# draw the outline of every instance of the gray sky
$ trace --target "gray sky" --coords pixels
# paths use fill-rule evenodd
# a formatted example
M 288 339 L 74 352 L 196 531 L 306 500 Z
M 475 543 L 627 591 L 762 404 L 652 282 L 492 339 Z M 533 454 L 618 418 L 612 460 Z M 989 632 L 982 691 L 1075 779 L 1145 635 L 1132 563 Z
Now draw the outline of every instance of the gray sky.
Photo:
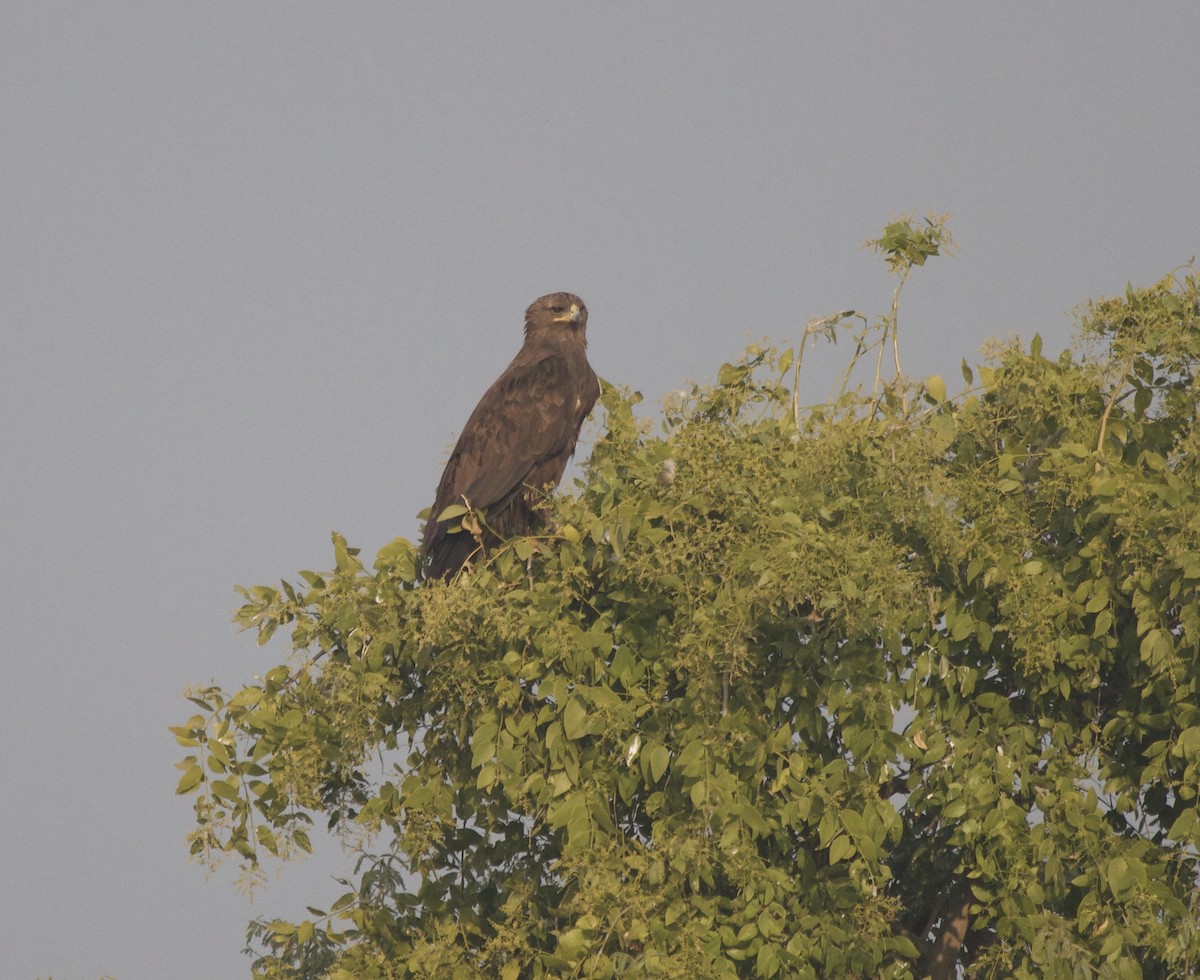
M 794 340 L 807 319 L 841 309 L 883 310 L 893 284 L 860 244 L 900 212 L 951 211 L 961 255 L 918 270 L 902 308 L 905 369 L 957 382 L 959 361 L 990 335 L 1042 331 L 1048 353 L 1066 344 L 1076 304 L 1164 274 L 1196 253 L 1200 240 L 1200 4 L 717 4 L 115 3 L 6 0 L 0 7 L 0 554 L 0 962 L 7 977 L 207 978 L 245 975 L 244 924 L 254 914 L 297 916 L 341 893 L 328 876 L 347 862 L 329 851 L 273 880 L 252 903 L 186 860 L 191 800 L 173 797 L 179 751 L 165 728 L 191 713 L 179 694 L 190 681 L 238 685 L 281 655 L 232 630 L 233 587 L 332 565 L 331 528 L 371 554 L 398 534 L 415 538 L 451 440 L 480 395 L 518 349 L 524 306 L 546 291 L 574 290 L 589 304 L 592 365 L 655 400 L 688 380 L 708 380 L 751 339 Z M 825 397 L 845 347 L 806 363 L 808 401 Z

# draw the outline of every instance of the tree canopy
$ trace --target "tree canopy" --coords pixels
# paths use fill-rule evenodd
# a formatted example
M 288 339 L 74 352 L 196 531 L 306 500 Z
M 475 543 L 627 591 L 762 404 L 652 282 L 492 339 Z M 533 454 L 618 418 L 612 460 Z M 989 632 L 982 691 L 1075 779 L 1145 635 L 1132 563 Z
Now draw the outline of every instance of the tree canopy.
M 603 428 L 574 494 L 554 498 L 552 531 L 511 541 L 451 583 L 419 581 L 415 546 L 401 538 L 381 549 L 372 566 L 335 534 L 333 570 L 247 590 L 237 621 L 265 640 L 286 627 L 294 654 L 238 691 L 193 690 L 199 712 L 172 731 L 186 750 L 178 791 L 196 797 L 192 853 L 209 862 L 231 854 L 253 874 L 262 860 L 308 850 L 312 823 L 328 825 L 359 858 L 357 874 L 301 920 L 252 923 L 256 973 L 269 977 L 917 977 L 921 976 L 1168 977 L 1200 970 L 1200 655 L 1200 433 L 1197 429 L 1200 277 L 1191 267 L 1083 308 L 1073 348 L 1048 358 L 1039 339 L 996 343 L 954 396 L 941 378 L 883 377 L 883 363 L 899 365 L 897 306 L 873 323 L 849 313 L 813 322 L 799 347 L 752 346 L 707 385 L 671 397 L 659 418 L 639 419 L 636 393 L 605 387 Z M 800 404 L 804 342 L 848 329 L 875 382 L 809 408 Z M 945 226 L 899 221 L 874 244 L 903 277 L 939 250 Z

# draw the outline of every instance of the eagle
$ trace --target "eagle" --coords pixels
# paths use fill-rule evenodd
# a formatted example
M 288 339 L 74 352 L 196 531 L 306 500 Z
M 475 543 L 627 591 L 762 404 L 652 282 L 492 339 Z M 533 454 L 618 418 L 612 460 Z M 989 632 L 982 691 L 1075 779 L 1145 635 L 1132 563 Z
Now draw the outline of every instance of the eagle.
M 587 308 L 578 296 L 560 291 L 534 300 L 525 313 L 524 342 L 516 357 L 483 396 L 464 426 L 442 474 L 424 531 L 421 551 L 426 578 L 450 579 L 475 555 L 502 539 L 535 531 L 545 520 L 540 508 L 548 490 L 557 485 L 575 449 L 581 427 L 600 394 L 600 381 L 586 359 Z M 457 510 L 442 520 L 441 514 L 452 505 L 465 505 L 481 519 L 482 526 L 473 533 L 462 526 L 463 513 Z

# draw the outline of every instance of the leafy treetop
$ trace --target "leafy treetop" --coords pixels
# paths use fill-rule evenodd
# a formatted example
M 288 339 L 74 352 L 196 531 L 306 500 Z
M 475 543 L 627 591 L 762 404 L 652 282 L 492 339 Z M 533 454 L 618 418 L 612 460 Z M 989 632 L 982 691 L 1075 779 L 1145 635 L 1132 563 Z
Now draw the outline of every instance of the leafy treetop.
M 342 895 L 300 921 L 252 923 L 258 975 L 270 977 L 955 976 L 1182 976 L 1200 969 L 1197 790 L 1200 786 L 1200 485 L 1196 366 L 1200 357 L 1200 276 L 1191 269 L 1084 309 L 1078 346 L 1050 359 L 1034 342 L 998 344 L 954 398 L 937 377 L 916 385 L 897 375 L 802 411 L 794 396 L 802 350 L 755 346 L 719 370 L 716 384 L 673 397 L 656 430 L 633 415 L 638 395 L 606 387 L 604 428 L 576 495 L 556 499 L 552 533 L 513 540 L 451 584 L 418 582 L 414 546 L 401 538 L 382 549 L 371 568 L 336 534 L 333 570 L 245 592 L 238 620 L 265 642 L 279 626 L 289 628 L 295 656 L 233 694 L 212 687 L 192 692 L 199 712 L 173 731 L 187 751 L 177 791 L 196 796 L 192 852 L 206 862 L 233 853 L 253 875 L 263 857 L 309 850 L 308 827 L 319 817 L 361 858 Z M 876 245 L 905 272 L 936 252 L 943 225 L 890 227 Z M 861 322 L 856 357 L 895 341 L 895 308 L 875 325 L 840 313 L 805 336 Z

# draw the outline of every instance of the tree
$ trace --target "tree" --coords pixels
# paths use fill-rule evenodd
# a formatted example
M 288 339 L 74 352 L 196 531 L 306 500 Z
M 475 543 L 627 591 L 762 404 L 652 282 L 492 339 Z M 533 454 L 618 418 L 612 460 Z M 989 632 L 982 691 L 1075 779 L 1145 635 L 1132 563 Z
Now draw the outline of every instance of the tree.
M 1200 435 L 1197 430 L 1200 276 L 1190 269 L 1083 309 L 1077 345 L 1050 359 L 1039 342 L 997 344 L 953 398 L 941 379 L 882 378 L 882 352 L 895 347 L 897 306 L 873 325 L 850 313 L 813 322 L 807 336 L 858 328 L 854 361 L 875 362 L 875 384 L 804 410 L 793 397 L 803 350 L 755 346 L 719 370 L 717 384 L 673 397 L 656 431 L 633 415 L 638 395 L 606 388 L 604 426 L 576 495 L 556 498 L 553 532 L 511 541 L 454 583 L 419 583 L 414 546 L 401 538 L 381 550 L 371 569 L 335 534 L 333 571 L 247 591 L 237 620 L 264 641 L 288 627 L 295 656 L 232 695 L 212 687 L 192 693 L 201 711 L 173 732 L 188 751 L 178 791 L 197 796 L 192 852 L 207 861 L 232 853 L 253 873 L 261 859 L 310 849 L 307 828 L 320 817 L 361 857 L 344 895 L 301 922 L 254 922 L 258 974 L 269 977 L 850 976 L 1184 976 L 1200 968 L 1197 790 L 1200 786 Z M 943 223 L 899 221 L 875 245 L 903 277 L 946 243 Z

